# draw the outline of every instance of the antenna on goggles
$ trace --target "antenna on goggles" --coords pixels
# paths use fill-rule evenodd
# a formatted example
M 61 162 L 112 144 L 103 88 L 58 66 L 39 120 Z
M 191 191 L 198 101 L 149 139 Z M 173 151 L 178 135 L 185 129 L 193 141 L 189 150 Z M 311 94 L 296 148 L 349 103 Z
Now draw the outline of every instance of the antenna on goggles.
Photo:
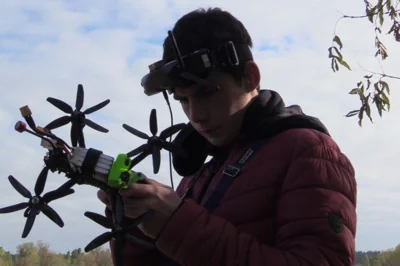
M 210 83 L 210 82 L 195 75 L 191 73 L 184 71 L 180 73 L 180 76 L 188 80 L 193 81 L 201 85 L 205 88 L 214 89 L 218 90 L 220 86 Z M 177 61 L 178 65 L 179 68 L 184 69 L 185 67 L 182 57 L 180 52 L 175 38 L 173 32 L 169 29 L 168 34 L 168 35 L 172 44 L 173 51 Z
M 185 68 L 184 63 L 180 52 L 175 38 L 173 33 L 170 29 L 168 32 L 168 35 L 172 43 L 172 45 L 173 51 L 178 63 L 178 66 L 181 68 Z

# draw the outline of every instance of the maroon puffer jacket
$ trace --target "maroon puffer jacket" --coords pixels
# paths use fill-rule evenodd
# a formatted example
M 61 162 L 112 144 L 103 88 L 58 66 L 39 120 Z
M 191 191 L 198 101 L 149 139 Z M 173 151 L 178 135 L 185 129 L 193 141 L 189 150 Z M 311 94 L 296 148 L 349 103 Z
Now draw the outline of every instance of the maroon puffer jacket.
M 230 266 L 234 265 L 247 266 L 286 266 L 304 265 L 327 266 L 353 266 L 355 253 L 356 213 L 356 184 L 354 170 L 350 162 L 329 135 L 323 132 L 291 123 L 289 127 L 265 141 L 242 168 L 213 213 L 209 213 L 202 205 L 196 202 L 207 176 L 205 171 L 196 184 L 192 198 L 187 199 L 173 215 L 156 242 L 156 249 L 146 250 L 128 244 L 124 250 L 125 265 L 168 265 L 159 263 L 163 257 L 168 257 L 179 265 L 190 266 Z M 240 158 L 248 147 L 248 143 L 239 141 L 230 150 L 224 165 L 232 164 Z M 204 196 L 203 204 L 209 198 L 222 176 L 222 166 L 213 179 Z M 177 190 L 181 196 L 192 181 L 192 177 L 184 177 Z

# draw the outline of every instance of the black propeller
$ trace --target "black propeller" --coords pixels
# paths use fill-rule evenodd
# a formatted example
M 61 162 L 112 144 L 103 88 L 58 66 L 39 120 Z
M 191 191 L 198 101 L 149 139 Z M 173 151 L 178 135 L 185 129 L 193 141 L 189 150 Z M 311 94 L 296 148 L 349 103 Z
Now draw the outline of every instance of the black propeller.
M 83 133 L 83 129 L 86 125 L 90 127 L 95 130 L 106 133 L 108 132 L 108 129 L 104 128 L 86 117 L 86 115 L 90 114 L 104 107 L 110 103 L 109 99 L 102 102 L 94 106 L 89 108 L 82 112 L 81 110 L 83 106 L 84 98 L 84 92 L 83 87 L 80 83 L 77 89 L 77 93 L 75 106 L 75 110 L 69 105 L 61 100 L 50 97 L 46 100 L 62 111 L 70 115 L 71 116 L 66 115 L 56 119 L 44 127 L 50 130 L 63 126 L 71 122 L 71 142 L 73 147 L 77 147 L 78 142 L 80 147 L 85 147 L 85 142 Z
M 35 196 L 32 195 L 30 191 L 26 189 L 23 185 L 12 176 L 11 175 L 8 177 L 9 181 L 14 188 L 16 190 L 24 197 L 29 199 L 29 201 L 24 203 L 19 203 L 11 206 L 5 207 L 0 209 L 0 213 L 8 213 L 18 211 L 26 208 L 24 215 L 27 219 L 22 235 L 22 239 L 23 238 L 27 237 L 31 230 L 35 221 L 37 215 L 42 212 L 51 220 L 59 226 L 63 228 L 64 223 L 59 215 L 55 212 L 56 211 L 47 204 L 52 201 L 66 196 L 75 192 L 71 189 L 63 190 L 57 190 L 46 193 L 44 196 L 40 196 L 44 189 L 49 169 L 48 167 L 44 167 L 40 173 L 36 182 L 34 190 L 35 192 Z
M 166 139 L 183 129 L 187 125 L 183 123 L 174 125 L 167 128 L 161 132 L 159 137 L 156 136 L 158 129 L 157 122 L 156 109 L 152 109 L 150 116 L 150 130 L 152 134 L 151 137 L 144 133 L 126 124 L 123 124 L 123 127 L 128 131 L 139 138 L 146 139 L 147 143 L 142 145 L 135 149 L 127 153 L 128 157 L 138 156 L 133 159 L 131 167 L 137 164 L 149 155 L 152 154 L 153 162 L 153 166 L 154 174 L 158 173 L 160 166 L 160 152 L 162 148 L 173 153 L 179 154 L 181 156 L 185 158 L 186 154 L 179 146 L 167 141 Z
M 119 193 L 119 189 L 110 189 L 108 191 L 110 195 L 111 211 L 113 215 L 111 220 L 106 217 L 90 212 L 85 212 L 85 216 L 97 223 L 108 229 L 111 229 L 111 232 L 107 232 L 100 235 L 90 242 L 85 248 L 85 252 L 90 251 L 112 240 L 115 240 L 115 262 L 116 266 L 120 266 L 124 265 L 123 262 L 122 250 L 123 250 L 127 240 L 136 245 L 140 245 L 144 247 L 154 247 L 154 245 L 148 241 L 139 239 L 129 234 L 131 229 L 139 224 L 149 216 L 154 214 L 153 210 L 148 211 L 134 219 L 130 219 L 124 215 L 124 207 L 123 196 Z
M 127 231 L 130 230 L 139 224 L 150 215 L 153 213 L 149 211 L 134 219 L 130 225 L 124 228 L 123 227 L 115 226 L 112 220 L 107 218 L 101 215 L 91 212 L 85 212 L 84 215 L 100 225 L 106 228 L 111 230 L 110 232 L 106 232 L 100 235 L 90 242 L 85 248 L 85 252 L 88 252 L 108 242 L 113 239 L 118 241 L 124 239 L 136 244 L 147 247 L 153 247 L 153 245 L 130 235 Z

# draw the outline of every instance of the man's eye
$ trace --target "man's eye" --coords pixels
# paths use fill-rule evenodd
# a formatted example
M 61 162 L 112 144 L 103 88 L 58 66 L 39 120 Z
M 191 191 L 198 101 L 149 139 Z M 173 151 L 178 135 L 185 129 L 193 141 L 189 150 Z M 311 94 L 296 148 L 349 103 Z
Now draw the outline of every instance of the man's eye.
M 206 98 L 211 97 L 214 93 L 215 91 L 208 89 L 207 90 L 203 90 L 205 91 L 203 92 L 199 95 L 201 98 Z

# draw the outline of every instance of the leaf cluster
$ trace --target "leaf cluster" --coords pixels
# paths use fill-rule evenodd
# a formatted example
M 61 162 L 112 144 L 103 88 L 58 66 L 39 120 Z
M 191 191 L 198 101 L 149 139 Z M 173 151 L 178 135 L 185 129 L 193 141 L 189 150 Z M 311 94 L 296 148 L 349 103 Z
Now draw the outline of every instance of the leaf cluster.
M 368 75 L 365 75 L 361 81 L 357 82 L 357 86 L 350 90 L 349 94 L 358 96 L 361 104 L 359 108 L 349 112 L 344 116 L 349 117 L 357 116 L 359 125 L 361 128 L 363 119 L 367 116 L 372 123 L 371 105 L 374 105 L 380 117 L 382 117 L 383 111 L 390 111 L 390 88 L 389 83 L 384 79 L 400 79 L 398 76 L 388 75 L 383 72 L 379 73 L 368 71 Z M 388 58 L 388 50 L 379 37 L 382 35 L 384 23 L 390 21 L 391 25 L 386 34 L 390 34 L 396 42 L 400 42 L 400 24 L 399 20 L 400 14 L 398 7 L 400 4 L 400 0 L 397 0 L 395 4 L 393 0 L 378 0 L 374 6 L 369 0 L 364 0 L 365 6 L 365 15 L 355 16 L 343 15 L 338 21 L 342 19 L 366 19 L 374 25 L 375 35 L 374 43 L 376 48 L 375 57 L 380 57 L 382 61 Z M 343 51 L 343 42 L 336 32 L 336 26 L 331 47 L 328 48 L 328 57 L 331 61 L 331 67 L 334 73 L 340 70 L 340 65 L 351 71 L 350 65 L 344 60 Z

